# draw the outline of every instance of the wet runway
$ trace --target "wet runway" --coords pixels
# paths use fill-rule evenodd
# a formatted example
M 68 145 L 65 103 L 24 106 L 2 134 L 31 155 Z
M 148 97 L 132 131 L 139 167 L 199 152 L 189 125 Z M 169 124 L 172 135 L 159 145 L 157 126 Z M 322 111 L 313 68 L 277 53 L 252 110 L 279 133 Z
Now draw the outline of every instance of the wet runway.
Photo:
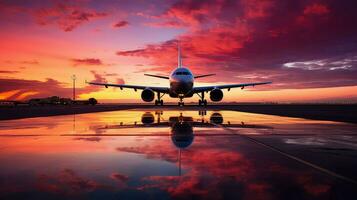
M 357 199 L 357 125 L 337 122 L 309 120 L 231 111 L 125 110 L 120 111 L 0 121 L 0 199 L 181 199 L 349 199 Z

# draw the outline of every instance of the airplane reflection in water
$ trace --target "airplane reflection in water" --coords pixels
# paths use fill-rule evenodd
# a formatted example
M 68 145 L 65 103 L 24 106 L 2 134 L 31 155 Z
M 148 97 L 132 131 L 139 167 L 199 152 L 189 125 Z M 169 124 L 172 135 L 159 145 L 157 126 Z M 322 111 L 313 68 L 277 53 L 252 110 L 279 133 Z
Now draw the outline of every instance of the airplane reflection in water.
M 227 123 L 223 123 L 224 121 L 223 117 L 220 113 L 216 112 L 211 114 L 209 121 L 205 121 L 203 117 L 206 113 L 205 111 L 199 111 L 199 115 L 203 118 L 195 120 L 192 116 L 183 116 L 181 112 L 178 116 L 170 116 L 167 121 L 161 117 L 164 111 L 156 111 L 157 118 L 155 121 L 155 116 L 150 112 L 146 112 L 142 114 L 141 119 L 141 125 L 136 122 L 125 124 L 121 122 L 117 125 L 107 125 L 97 129 L 115 129 L 138 128 L 147 128 L 151 127 L 156 128 L 163 128 L 168 127 L 171 129 L 170 133 L 164 134 L 151 134 L 147 135 L 139 134 L 132 134 L 128 135 L 124 134 L 113 134 L 119 136 L 170 136 L 174 145 L 178 148 L 183 149 L 189 147 L 193 142 L 194 136 L 205 136 L 203 137 L 217 136 L 232 135 L 232 133 L 228 133 L 206 134 L 202 133 L 194 135 L 194 127 L 207 128 L 217 128 L 221 127 L 230 128 L 242 128 L 265 129 L 273 129 L 269 126 L 261 125 L 245 124 L 243 121 L 239 124 L 234 124 L 228 121 Z
M 160 111 L 127 110 L 121 111 L 94 113 L 67 116 L 44 117 L 18 120 L 0 121 L 0 181 L 0 199 L 145 199 L 324 199 L 356 199 L 357 195 L 354 184 L 340 178 L 345 176 L 357 181 L 356 165 L 356 146 L 349 145 L 345 140 L 351 143 L 357 140 L 355 136 L 357 127 L 349 124 L 319 121 L 228 111 L 212 111 L 172 110 Z M 251 141 L 247 137 L 253 138 L 270 146 L 278 148 L 290 156 L 296 156 L 306 163 L 298 162 L 276 151 Z M 322 169 L 336 173 L 340 177 L 332 176 L 305 164 L 312 163 Z M 309 144 L 300 143 L 308 138 Z
M 223 117 L 220 113 L 216 112 L 212 113 L 209 119 L 209 122 L 204 120 L 203 116 L 208 112 L 204 111 L 199 111 L 199 115 L 203 118 L 195 120 L 190 116 L 183 116 L 181 112 L 178 116 L 170 116 L 168 122 L 161 118 L 163 111 L 156 111 L 157 118 L 155 121 L 155 116 L 150 112 L 146 112 L 142 114 L 141 121 L 142 124 L 138 124 L 135 122 L 132 124 L 124 124 L 120 121 L 120 125 L 116 125 L 106 126 L 100 129 L 115 129 L 138 128 L 146 128 L 153 127 L 157 128 L 170 127 L 170 133 L 166 134 L 151 134 L 146 136 L 170 136 L 173 145 L 178 148 L 179 175 L 181 176 L 181 150 L 188 148 L 193 142 L 195 136 L 211 137 L 220 136 L 232 136 L 232 133 L 204 134 L 202 133 L 194 135 L 194 127 L 207 128 L 215 128 L 219 127 L 234 128 L 243 128 L 266 129 L 272 129 L 272 127 L 260 125 L 245 124 L 243 121 L 239 124 L 233 124 L 229 122 L 225 123 Z M 130 136 L 144 136 L 143 134 L 130 134 Z M 125 136 L 129 136 L 121 134 L 119 135 Z

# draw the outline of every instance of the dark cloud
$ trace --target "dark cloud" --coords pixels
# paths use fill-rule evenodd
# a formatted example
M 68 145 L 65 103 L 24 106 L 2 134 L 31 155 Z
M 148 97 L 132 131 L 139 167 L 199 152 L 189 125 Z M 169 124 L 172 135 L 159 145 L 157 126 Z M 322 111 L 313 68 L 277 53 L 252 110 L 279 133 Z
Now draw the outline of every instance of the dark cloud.
M 11 99 L 16 99 L 22 95 L 27 93 L 31 93 L 31 96 L 39 96 L 44 97 L 58 95 L 56 96 L 69 97 L 71 93 L 71 89 L 70 88 L 66 88 L 64 87 L 64 83 L 62 83 L 56 80 L 48 78 L 47 80 L 43 81 L 34 80 L 14 79 L 0 79 L 0 85 L 2 85 L 2 87 L 0 87 L 0 93 L 4 92 L 13 91 L 17 91 L 14 95 L 8 98 L 8 99 L 13 100 Z
M 113 28 L 121 28 L 125 27 L 129 25 L 129 22 L 127 21 L 123 21 L 125 20 L 117 22 L 114 24 L 113 23 Z
M 71 59 L 71 62 L 72 60 L 74 66 L 85 65 L 103 65 L 103 63 L 100 59 L 94 58 L 86 58 L 82 59 Z
M 150 44 L 143 48 L 126 51 L 118 51 L 116 55 L 125 56 L 136 56 L 149 58 L 156 67 L 147 70 L 152 70 L 167 73 L 173 68 L 167 67 L 177 65 L 175 57 L 177 56 L 177 43 L 176 39 L 180 41 L 183 51 L 185 65 L 190 66 L 196 74 L 201 74 L 208 70 L 217 72 L 218 77 L 204 79 L 210 81 L 224 80 L 228 82 L 237 82 L 239 77 L 245 76 L 250 78 L 239 79 L 239 81 L 250 81 L 271 80 L 275 83 L 268 88 L 314 88 L 357 85 L 357 67 L 356 63 L 357 47 L 357 15 L 353 8 L 357 7 L 357 2 L 352 0 L 340 1 L 336 0 L 318 1 L 249 0 L 231 1 L 187 1 L 183 0 L 176 3 L 168 8 L 163 14 L 156 17 L 154 22 L 162 26 L 169 22 L 175 22 L 179 26 L 187 27 L 189 31 L 172 40 L 156 44 Z
M 110 179 L 111 178 L 118 181 L 123 182 L 127 182 L 129 179 L 129 177 L 125 175 L 118 173 L 113 173 L 110 175 Z
M 12 91 L 16 91 L 16 93 L 6 99 L 11 100 L 22 98 L 27 99 L 32 98 L 39 98 L 53 96 L 68 97 L 72 97 L 72 88 L 67 86 L 66 83 L 60 82 L 54 79 L 49 78 L 44 81 L 33 80 L 17 79 L 0 79 L 0 93 Z M 103 88 L 91 85 L 88 85 L 82 88 L 76 88 L 76 92 L 77 96 L 83 94 L 99 91 Z M 106 78 L 100 74 L 95 71 L 90 71 L 94 77 L 93 82 L 107 82 Z M 121 82 L 124 83 L 124 81 Z
M 74 138 L 74 140 L 80 140 L 92 142 L 99 142 L 103 139 L 99 137 L 76 137 L 78 138 Z
M 14 74 L 19 72 L 20 71 L 6 70 L 0 70 L 0 74 Z

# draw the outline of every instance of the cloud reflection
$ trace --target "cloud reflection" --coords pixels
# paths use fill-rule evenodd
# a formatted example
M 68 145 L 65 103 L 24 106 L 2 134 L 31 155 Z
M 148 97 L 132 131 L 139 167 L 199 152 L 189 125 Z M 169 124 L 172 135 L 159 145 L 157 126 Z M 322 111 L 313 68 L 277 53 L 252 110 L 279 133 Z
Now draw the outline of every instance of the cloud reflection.
M 251 142 L 221 127 L 230 128 L 242 134 L 252 132 L 257 133 L 254 137 L 278 137 L 280 132 L 300 133 L 309 130 L 315 134 L 330 129 L 340 132 L 341 124 L 335 127 L 332 122 L 318 123 L 314 121 L 259 115 L 227 111 L 209 111 L 205 112 L 183 111 L 140 111 L 136 110 L 77 115 L 74 121 L 72 116 L 56 117 L 54 121 L 47 118 L 32 119 L 40 126 L 25 126 L 29 129 L 15 129 L 13 133 L 16 137 L 3 137 L 0 146 L 0 185 L 0 199 L 8 199 L 16 194 L 26 194 L 31 198 L 42 196 L 48 199 L 56 198 L 94 198 L 98 195 L 106 199 L 122 197 L 132 198 L 215 199 L 325 199 L 336 193 L 342 198 L 354 194 L 345 185 L 313 169 L 289 159 L 275 152 Z M 12 126 L 28 125 L 30 120 L 14 120 Z M 26 134 L 31 132 L 40 132 L 37 136 L 21 137 L 21 133 Z M 47 124 L 56 123 L 50 130 L 43 119 L 47 119 Z M 265 133 L 267 129 L 274 129 L 274 135 Z M 9 129 L 0 130 L 4 135 Z M 301 141 L 292 145 L 301 145 Z M 292 138 L 298 138 L 297 134 Z

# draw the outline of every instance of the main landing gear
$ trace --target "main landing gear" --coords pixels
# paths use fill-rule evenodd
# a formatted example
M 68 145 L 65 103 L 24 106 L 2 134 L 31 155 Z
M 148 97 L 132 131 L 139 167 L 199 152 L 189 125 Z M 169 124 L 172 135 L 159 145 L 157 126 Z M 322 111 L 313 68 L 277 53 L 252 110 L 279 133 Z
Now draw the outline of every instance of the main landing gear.
M 163 100 L 155 100 L 155 105 L 161 105 L 162 107 L 163 103 Z
M 198 93 L 197 93 L 200 98 L 201 98 L 198 103 L 200 107 L 202 104 L 203 106 L 207 106 L 207 100 L 204 99 L 204 92 L 202 92 L 200 96 Z
M 199 103 L 198 103 L 200 107 L 202 105 L 207 106 L 207 100 L 199 100 Z
M 159 105 L 163 106 L 163 100 L 161 98 L 166 94 L 161 95 L 159 91 L 157 94 L 157 100 L 155 100 L 155 105 Z

